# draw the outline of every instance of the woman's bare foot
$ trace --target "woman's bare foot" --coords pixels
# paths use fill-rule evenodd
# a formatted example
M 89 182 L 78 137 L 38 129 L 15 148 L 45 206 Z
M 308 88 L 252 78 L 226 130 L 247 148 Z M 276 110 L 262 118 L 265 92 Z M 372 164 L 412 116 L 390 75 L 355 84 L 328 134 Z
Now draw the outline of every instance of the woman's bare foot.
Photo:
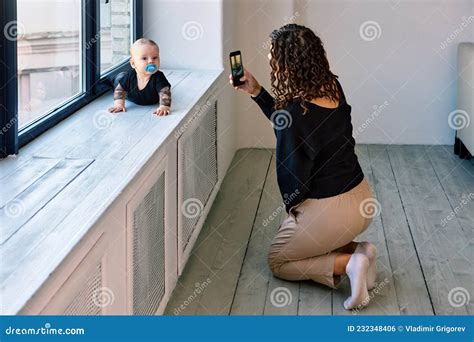
M 369 262 L 369 266 L 367 276 L 367 286 L 368 290 L 372 290 L 375 286 L 376 274 L 376 258 L 377 250 L 374 244 L 370 242 L 365 241 L 359 243 L 354 252 L 355 253 L 360 253 L 368 257 Z
M 354 253 L 350 258 L 348 264 L 347 262 L 346 271 L 347 275 L 349 276 L 351 288 L 351 296 L 347 298 L 344 302 L 344 307 L 348 310 L 356 308 L 361 308 L 369 303 L 370 299 L 367 288 L 367 274 L 369 266 L 369 262 L 368 257 L 361 253 Z

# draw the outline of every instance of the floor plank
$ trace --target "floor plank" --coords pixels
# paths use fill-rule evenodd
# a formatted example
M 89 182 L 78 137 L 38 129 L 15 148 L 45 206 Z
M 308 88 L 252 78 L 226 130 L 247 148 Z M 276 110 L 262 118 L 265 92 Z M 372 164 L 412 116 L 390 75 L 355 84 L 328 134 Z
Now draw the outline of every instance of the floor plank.
M 451 152 L 447 146 L 429 146 L 429 157 L 436 174 L 450 203 L 453 210 L 457 207 L 456 217 L 463 230 L 466 237 L 472 239 L 472 235 L 474 226 L 474 167 L 468 162 L 459 158 Z
M 332 290 L 325 286 L 315 282 L 311 281 L 304 281 L 300 283 L 299 303 L 298 310 L 298 315 L 332 315 Z
M 272 240 L 281 222 L 288 214 L 278 208 L 282 201 L 276 181 L 274 151 L 272 157 L 251 149 L 240 150 L 234 159 L 233 164 L 199 237 L 196 246 L 167 308 L 167 314 L 175 314 L 174 310 L 187 300 L 188 305 L 178 314 L 189 315 L 201 314 L 236 315 L 347 315 L 356 313 L 362 315 L 419 315 L 472 313 L 472 304 L 454 308 L 449 299 L 450 291 L 460 287 L 472 294 L 472 261 L 473 201 L 468 200 L 459 211 L 455 209 L 474 191 L 474 164 L 451 155 L 451 146 L 413 146 L 357 145 L 356 152 L 382 211 L 358 240 L 374 241 L 378 248 L 378 285 L 372 294 L 370 306 L 358 312 L 344 310 L 342 303 L 351 292 L 347 276 L 337 291 L 310 281 L 290 282 L 273 277 L 267 265 L 267 254 Z M 208 279 L 213 281 L 199 294 L 195 295 L 195 288 Z M 455 217 L 445 224 L 441 220 L 456 210 Z M 270 215 L 275 219 L 265 221 Z M 261 172 L 267 164 L 267 171 Z
M 474 167 L 466 160 L 460 159 L 452 153 L 450 148 L 446 146 L 429 146 L 429 157 L 436 174 L 451 206 L 451 213 L 454 215 L 462 229 L 464 238 L 467 243 L 464 248 L 453 248 L 453 253 L 457 254 L 460 258 L 453 259 L 453 263 L 459 261 L 461 264 L 456 269 L 461 271 L 455 273 L 455 276 L 460 279 L 461 283 L 468 284 L 467 290 L 470 294 L 474 293 L 474 280 L 471 272 L 466 272 L 466 266 L 470 265 L 471 269 L 474 269 L 473 261 L 474 259 Z M 470 314 L 474 314 L 474 301 L 467 303 L 467 308 Z M 442 222 L 446 222 L 452 216 L 443 218 Z
M 254 221 L 271 157 L 271 151 L 255 149 L 242 149 L 237 151 L 219 192 L 191 255 L 166 310 L 166 314 L 177 314 L 186 315 L 229 314 L 247 244 Z M 191 302 L 187 299 L 193 294 L 197 284 L 202 284 L 209 279 L 211 280 L 203 291 L 195 296 Z M 181 310 L 176 310 L 186 301 L 190 303 Z
M 282 315 L 296 316 L 298 312 L 298 303 L 300 282 L 292 282 L 283 280 L 275 277 L 271 277 L 265 303 L 264 315 L 271 315 L 275 316 Z
M 273 154 L 272 157 L 253 227 L 252 232 L 232 304 L 231 315 L 263 315 L 265 307 L 267 293 L 270 279 L 272 275 L 267 262 L 267 256 L 271 243 L 273 237 L 280 224 L 283 213 L 278 209 L 282 203 L 276 182 L 275 161 L 275 157 Z
M 266 292 L 262 293 L 264 301 L 263 311 L 262 315 L 297 315 L 298 311 L 300 282 L 290 282 L 274 277 L 269 269 L 267 264 L 268 283 Z M 273 213 L 277 212 L 275 220 L 271 222 L 273 233 L 268 235 L 265 244 L 266 248 L 262 250 L 261 258 L 266 262 L 271 242 L 276 234 L 281 223 L 287 216 L 287 214 L 283 206 L 283 200 L 276 184 L 276 158 L 274 150 L 273 154 L 271 174 L 268 178 L 268 189 L 272 192 L 271 196 L 275 203 L 271 206 L 263 209 L 267 217 L 271 215 L 273 218 Z M 273 181 L 273 185 L 269 184 Z
M 402 203 L 390 162 L 386 145 L 369 145 L 368 149 L 376 196 L 381 205 L 381 216 L 393 273 L 392 273 L 401 315 L 433 315 L 433 310 L 421 268 Z
M 446 226 L 442 227 L 441 220 L 451 213 L 451 207 L 429 159 L 429 150 L 424 146 L 397 146 L 391 145 L 389 149 L 389 156 L 410 228 L 415 242 L 415 247 L 419 256 L 423 273 L 435 312 L 442 315 L 467 314 L 466 306 L 456 307 L 450 304 L 450 291 L 458 287 L 469 288 L 467 284 L 456 273 L 461 274 L 467 272 L 464 257 L 452 253 L 454 249 L 464 250 L 467 244 L 464 239 L 461 227 L 456 219 L 447 222 Z

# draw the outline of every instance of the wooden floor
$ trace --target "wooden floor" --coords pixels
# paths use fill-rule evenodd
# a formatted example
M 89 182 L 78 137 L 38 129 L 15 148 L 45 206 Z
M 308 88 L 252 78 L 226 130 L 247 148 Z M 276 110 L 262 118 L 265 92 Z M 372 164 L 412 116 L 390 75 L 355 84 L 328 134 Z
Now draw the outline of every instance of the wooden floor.
M 375 145 L 357 145 L 357 155 L 381 206 L 380 213 L 360 239 L 373 241 L 377 245 L 379 253 L 377 261 L 378 270 L 376 291 L 372 291 L 370 306 L 357 313 L 363 315 L 433 315 L 474 314 L 472 301 L 465 304 L 467 296 L 474 296 L 473 286 L 474 160 L 461 160 L 453 154 L 451 146 Z M 273 237 L 286 213 L 276 209 L 283 203 L 276 184 L 274 150 L 256 149 L 242 149 L 237 152 L 189 260 L 167 307 L 167 315 L 350 315 L 356 313 L 344 310 L 342 303 L 350 293 L 347 276 L 337 291 L 310 281 L 290 282 L 273 277 L 267 265 L 267 254 Z M 267 219 L 277 212 L 274 220 Z M 283 302 L 278 302 L 278 292 Z

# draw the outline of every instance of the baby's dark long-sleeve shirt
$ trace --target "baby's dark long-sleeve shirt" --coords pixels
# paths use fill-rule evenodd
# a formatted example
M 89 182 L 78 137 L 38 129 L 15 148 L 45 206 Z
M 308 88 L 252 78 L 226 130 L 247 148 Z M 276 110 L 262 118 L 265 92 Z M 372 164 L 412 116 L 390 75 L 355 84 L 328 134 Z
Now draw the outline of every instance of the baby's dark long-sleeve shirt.
M 139 105 L 152 105 L 160 102 L 160 92 L 163 88 L 167 87 L 171 88 L 171 85 L 166 78 L 163 72 L 158 71 L 151 76 L 145 88 L 141 90 L 138 87 L 138 81 L 136 71 L 132 69 L 130 71 L 124 72 L 118 74 L 114 81 L 114 89 L 119 83 L 127 94 L 127 99 Z
M 292 207 L 307 198 L 323 198 L 335 196 L 351 190 L 363 180 L 364 175 L 354 150 L 355 141 L 352 136 L 351 107 L 346 101 L 341 85 L 337 82 L 342 98 L 338 107 L 333 109 L 322 107 L 312 103 L 306 102 L 309 111 L 303 115 L 303 109 L 299 103 L 295 101 L 289 103 L 286 109 L 274 110 L 274 98 L 263 88 L 258 96 L 252 98 L 259 106 L 265 115 L 272 123 L 276 137 L 276 162 L 277 180 L 287 213 Z

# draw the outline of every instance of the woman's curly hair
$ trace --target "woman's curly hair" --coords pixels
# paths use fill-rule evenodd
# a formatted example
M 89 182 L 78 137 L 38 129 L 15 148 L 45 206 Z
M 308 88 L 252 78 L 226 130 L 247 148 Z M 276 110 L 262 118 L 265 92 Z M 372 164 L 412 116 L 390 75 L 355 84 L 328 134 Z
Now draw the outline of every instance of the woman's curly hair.
M 304 26 L 293 24 L 288 24 L 274 31 L 270 34 L 271 42 L 271 59 L 270 64 L 272 69 L 271 78 L 271 82 L 272 90 L 275 95 L 275 109 L 282 109 L 286 107 L 290 101 L 296 100 L 300 103 L 306 114 L 309 111 L 304 101 L 310 101 L 315 98 L 327 98 L 334 102 L 340 101 L 340 95 L 336 82 L 337 76 L 331 72 L 322 41 L 312 30 Z

